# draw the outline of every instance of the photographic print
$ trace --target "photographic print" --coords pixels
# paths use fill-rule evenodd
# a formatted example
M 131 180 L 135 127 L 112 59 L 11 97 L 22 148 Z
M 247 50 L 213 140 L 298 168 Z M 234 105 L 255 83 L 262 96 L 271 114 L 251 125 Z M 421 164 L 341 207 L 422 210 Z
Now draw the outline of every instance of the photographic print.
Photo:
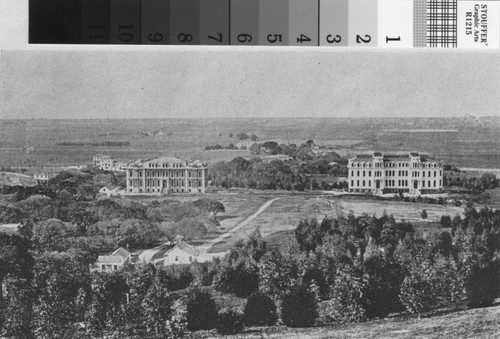
M 494 1 L 290 0 L 107 0 L 25 1 L 22 44 L 0 29 L 0 88 L 2 100 L 0 126 L 0 338 L 494 338 L 500 336 L 500 76 L 498 2 Z M 14 19 L 3 27 L 17 27 Z

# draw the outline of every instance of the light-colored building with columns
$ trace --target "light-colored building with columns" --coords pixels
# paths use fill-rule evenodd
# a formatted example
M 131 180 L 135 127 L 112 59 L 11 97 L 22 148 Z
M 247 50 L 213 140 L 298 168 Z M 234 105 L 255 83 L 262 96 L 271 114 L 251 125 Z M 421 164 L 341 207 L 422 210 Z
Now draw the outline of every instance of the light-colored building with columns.
M 207 166 L 198 161 L 190 162 L 174 157 L 161 157 L 153 159 L 139 160 L 126 166 L 126 193 L 130 194 L 143 193 L 147 194 L 192 193 L 205 193 L 207 169 Z
M 388 153 L 378 152 L 374 152 L 370 154 L 360 154 L 348 161 L 348 176 L 349 192 L 358 193 L 371 193 L 375 194 L 388 193 L 407 193 L 413 195 L 435 193 L 441 192 L 443 188 L 443 166 L 441 162 L 431 157 L 427 153 L 407 152 L 392 152 Z

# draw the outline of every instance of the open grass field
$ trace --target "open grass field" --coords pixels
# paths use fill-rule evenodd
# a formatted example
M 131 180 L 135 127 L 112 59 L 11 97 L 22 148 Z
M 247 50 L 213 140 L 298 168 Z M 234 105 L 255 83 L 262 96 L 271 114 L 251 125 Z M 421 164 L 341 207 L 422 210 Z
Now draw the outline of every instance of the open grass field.
M 489 208 L 500 209 L 500 188 L 496 188 L 498 189 L 493 189 L 487 190 L 491 198 L 491 200 L 489 204 L 488 205 Z
M 223 336 L 206 333 L 200 333 L 195 338 L 297 338 L 305 339 L 348 338 L 358 339 L 371 338 L 375 339 L 384 338 L 416 338 L 420 339 L 441 338 L 480 338 L 489 339 L 500 338 L 500 305 L 492 307 L 459 311 L 430 316 L 419 319 L 413 316 L 400 316 L 357 324 L 292 329 L 285 327 L 251 328 L 236 336 Z
M 204 151 L 205 146 L 219 144 L 225 146 L 239 142 L 235 135 L 239 133 L 256 134 L 260 141 L 271 140 L 298 143 L 311 139 L 339 150 L 343 154 L 371 150 L 416 150 L 430 153 L 450 164 L 463 167 L 497 168 L 500 161 L 500 120 L 493 118 L 472 119 L 454 118 L 371 118 L 360 119 L 340 118 L 266 119 L 156 119 L 104 120 L 0 120 L 0 166 L 34 166 L 73 165 L 88 163 L 95 153 L 103 153 L 128 161 L 165 154 L 207 161 L 229 160 L 237 156 L 252 157 L 249 151 Z M 99 143 L 108 141 L 126 141 L 131 145 L 116 147 L 87 145 L 87 143 Z M 86 146 L 58 146 L 63 142 L 83 142 Z
M 240 239 L 246 239 L 252 232 L 258 228 L 263 236 L 268 239 L 274 245 L 290 237 L 300 220 L 314 218 L 321 219 L 326 216 L 333 218 L 340 213 L 346 214 L 353 213 L 357 216 L 364 214 L 382 216 L 384 212 L 395 217 L 399 221 L 408 221 L 415 225 L 417 231 L 431 231 L 438 228 L 441 215 L 463 215 L 463 208 L 451 206 L 383 200 L 377 200 L 365 197 L 357 197 L 327 196 L 319 194 L 290 194 L 273 195 L 276 200 L 260 214 L 246 224 L 234 234 L 215 245 L 211 252 L 223 251 Z M 272 198 L 271 196 L 261 195 L 239 194 L 230 199 L 222 200 L 226 208 L 226 213 L 221 215 L 222 224 L 226 215 L 232 215 L 227 211 L 238 210 L 243 204 L 249 213 L 239 213 L 237 218 L 232 218 L 232 224 L 225 224 L 223 228 L 231 227 L 235 221 L 243 220 L 244 216 L 256 211 L 259 205 Z M 420 213 L 424 208 L 428 214 L 427 219 L 422 219 Z M 219 199 L 223 195 L 219 194 L 213 197 Z

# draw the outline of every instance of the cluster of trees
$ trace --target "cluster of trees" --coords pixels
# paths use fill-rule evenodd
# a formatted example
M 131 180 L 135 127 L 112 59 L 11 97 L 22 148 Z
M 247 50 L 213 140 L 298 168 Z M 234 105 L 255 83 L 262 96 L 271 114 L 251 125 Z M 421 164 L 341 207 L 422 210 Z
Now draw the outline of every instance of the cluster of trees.
M 219 144 L 211 145 L 207 145 L 205 148 L 206 151 L 215 150 L 235 150 L 239 149 L 233 144 L 231 143 L 227 146 L 223 146 Z
M 471 191 L 475 193 L 479 193 L 484 191 L 488 189 L 494 189 L 500 187 L 500 180 L 494 174 L 488 173 L 484 173 L 479 177 L 471 176 L 461 172 L 457 171 L 444 171 L 444 185 L 450 187 L 461 187 Z
M 32 236 L 0 234 L 0 279 L 3 286 L 0 307 L 0 325 L 4 336 L 18 338 L 44 338 L 91 337 L 111 335 L 125 337 L 179 337 L 190 331 L 214 329 L 222 334 L 238 333 L 245 326 L 268 326 L 281 323 L 291 327 L 313 326 L 317 324 L 358 322 L 402 311 L 419 314 L 436 307 L 451 306 L 481 307 L 490 305 L 498 294 L 500 247 L 500 212 L 484 208 L 479 211 L 468 205 L 464 217 L 442 217 L 442 229 L 434 233 L 419 235 L 410 223 L 398 222 L 391 216 L 373 217 L 348 215 L 335 218 L 301 220 L 294 232 L 295 241 L 281 248 L 270 248 L 257 230 L 247 240 L 238 242 L 224 259 L 206 263 L 157 269 L 152 266 L 130 266 L 121 271 L 109 273 L 92 272 L 88 267 L 93 248 L 78 241 L 77 230 L 66 224 L 65 234 L 54 234 L 55 239 L 42 235 L 35 229 Z M 240 306 L 235 308 L 222 306 L 221 297 L 234 299 Z
M 218 224 L 216 213 L 224 211 L 224 206 L 215 200 L 201 199 L 191 202 L 163 201 L 153 201 L 147 204 L 133 200 L 95 199 L 98 189 L 108 182 L 116 183 L 119 179 L 113 174 L 90 171 L 88 172 L 62 172 L 46 185 L 31 187 L 4 187 L 4 193 L 10 198 L 0 202 L 0 223 L 24 223 L 24 231 L 29 233 L 39 228 L 49 230 L 49 227 L 41 227 L 49 221 L 52 226 L 51 231 L 63 234 L 67 233 L 66 224 L 74 226 L 76 235 L 95 239 L 103 236 L 110 243 L 130 249 L 152 247 L 163 237 L 171 238 L 181 234 L 187 239 L 197 239 L 203 237 L 207 232 L 215 230 Z
M 469 206 L 463 218 L 445 216 L 442 221 L 443 229 L 429 234 L 422 235 L 416 232 L 410 223 L 396 222 L 392 216 L 375 217 L 350 215 L 346 217 L 302 220 L 295 231 L 297 246 L 292 245 L 283 250 L 268 250 L 258 237 L 252 236 L 248 241 L 233 249 L 214 278 L 214 287 L 220 291 L 244 298 L 255 293 L 263 293 L 272 299 L 279 307 L 282 322 L 288 326 L 311 326 L 315 324 L 360 322 L 375 317 L 384 317 L 394 312 L 406 312 L 420 314 L 433 308 L 450 306 L 457 307 L 481 307 L 491 305 L 499 292 L 500 280 L 500 212 L 485 208 L 479 211 Z
M 258 140 L 258 136 L 254 134 L 250 135 L 250 136 L 246 133 L 243 132 L 236 135 L 236 136 L 238 140 L 247 140 L 249 139 L 253 141 L 257 141 Z M 232 137 L 232 134 L 230 134 L 230 137 Z
M 233 187 L 239 187 L 259 189 L 274 189 L 297 190 L 302 191 L 306 188 L 323 189 L 319 184 L 311 185 L 308 175 L 313 174 L 322 174 L 334 176 L 342 176 L 347 174 L 345 165 L 337 163 L 333 163 L 336 157 L 327 156 L 316 158 L 313 160 L 302 162 L 294 160 L 285 162 L 278 160 L 269 162 L 265 162 L 258 158 L 248 160 L 238 157 L 228 162 L 222 161 L 210 166 L 208 170 L 208 175 L 212 185 L 228 188 Z M 337 187 L 344 187 L 346 184 L 338 184 Z
M 307 178 L 304 172 L 296 162 L 290 162 L 274 161 L 267 163 L 257 158 L 250 160 L 246 160 L 240 157 L 238 157 L 228 162 L 221 161 L 209 167 L 208 172 L 208 176 L 213 185 L 227 188 L 232 187 L 240 187 L 260 189 L 269 189 L 304 190 L 307 184 Z
M 303 161 L 307 160 L 311 160 L 315 158 L 315 155 L 312 150 L 315 144 L 313 140 L 309 140 L 304 143 L 298 146 L 295 144 L 279 144 L 274 141 L 267 141 L 263 143 L 256 143 L 251 147 L 251 151 L 256 154 L 259 154 L 263 152 L 267 154 L 276 155 L 283 154 Z

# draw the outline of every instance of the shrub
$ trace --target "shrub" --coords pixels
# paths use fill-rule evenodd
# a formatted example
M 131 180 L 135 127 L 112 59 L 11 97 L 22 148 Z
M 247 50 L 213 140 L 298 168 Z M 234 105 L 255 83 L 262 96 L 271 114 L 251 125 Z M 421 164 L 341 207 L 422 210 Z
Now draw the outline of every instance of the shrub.
M 189 290 L 186 297 L 186 310 L 187 328 L 189 331 L 193 331 L 211 329 L 215 327 L 217 319 L 217 306 L 210 292 L 204 291 L 197 287 L 194 287 Z
M 492 262 L 487 265 L 482 266 L 478 264 L 469 265 L 467 277 L 465 279 L 466 302 L 469 307 L 483 307 L 490 306 L 493 302 L 497 293 L 499 284 L 499 270 L 497 262 Z
M 281 304 L 281 311 L 283 323 L 290 327 L 308 327 L 313 326 L 318 315 L 318 307 L 315 294 L 305 285 L 298 285 L 291 288 L 291 290 L 282 297 Z
M 255 293 L 248 298 L 244 311 L 244 321 L 245 325 L 250 326 L 271 326 L 276 324 L 277 318 L 277 313 L 276 306 L 273 300 L 268 296 L 262 293 Z
M 364 264 L 364 279 L 366 286 L 363 292 L 363 303 L 366 313 L 366 318 L 382 317 L 386 317 L 389 313 L 394 312 L 399 310 L 400 306 L 398 295 L 400 285 L 404 277 L 399 266 L 395 263 L 388 260 L 381 255 L 366 258 Z
M 243 298 L 247 297 L 258 289 L 259 280 L 259 276 L 257 267 L 251 263 L 243 261 L 241 261 L 234 265 L 234 266 L 230 264 L 222 269 L 219 274 L 215 278 L 215 286 L 218 291 L 235 294 L 238 297 Z
M 224 335 L 231 334 L 236 334 L 242 331 L 243 327 L 243 316 L 239 313 L 233 310 L 227 310 L 229 311 L 224 311 L 219 314 L 217 320 L 217 332 Z
M 417 274 L 412 274 L 411 276 L 407 276 L 404 280 L 401 286 L 400 293 L 400 300 L 403 305 L 409 313 L 414 313 L 419 314 L 427 310 L 430 306 L 432 302 L 432 290 L 431 286 L 427 280 Z
M 443 215 L 440 220 L 441 227 L 446 228 L 451 228 L 452 226 L 452 220 L 450 216 L 448 215 Z
M 337 270 L 332 291 L 332 298 L 326 308 L 325 320 L 333 321 L 339 323 L 348 323 L 364 321 L 366 317 L 366 313 L 363 299 L 365 287 L 362 278 L 354 270 L 345 268 Z
M 421 211 L 421 217 L 422 219 L 426 219 L 428 216 L 428 214 L 426 210 L 425 209 Z

